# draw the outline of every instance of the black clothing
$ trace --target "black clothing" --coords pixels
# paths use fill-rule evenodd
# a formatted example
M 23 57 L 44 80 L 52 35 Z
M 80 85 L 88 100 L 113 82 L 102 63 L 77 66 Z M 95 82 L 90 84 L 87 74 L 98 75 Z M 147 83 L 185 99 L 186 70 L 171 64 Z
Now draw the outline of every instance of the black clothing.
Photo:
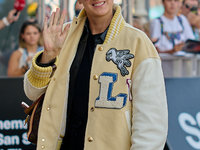
M 70 69 L 69 95 L 68 99 L 67 118 L 66 132 L 61 146 L 61 150 L 83 150 L 84 147 L 85 131 L 87 123 L 88 113 L 88 106 L 89 92 L 90 74 L 93 57 L 95 50 L 97 44 L 103 44 L 104 41 L 107 33 L 108 28 L 102 33 L 101 34 L 93 35 L 92 34 L 89 28 L 89 23 L 87 19 L 84 28 L 83 33 L 79 42 L 78 48 L 73 62 Z

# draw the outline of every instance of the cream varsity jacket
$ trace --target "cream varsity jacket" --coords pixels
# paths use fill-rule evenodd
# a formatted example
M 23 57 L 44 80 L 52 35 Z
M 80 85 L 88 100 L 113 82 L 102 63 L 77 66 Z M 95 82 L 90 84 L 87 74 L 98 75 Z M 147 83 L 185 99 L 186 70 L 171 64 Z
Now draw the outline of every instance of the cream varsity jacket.
M 88 110 L 88 119 L 85 136 L 84 150 L 162 150 L 167 137 L 168 121 L 167 105 L 166 100 L 165 88 L 161 66 L 161 62 L 157 53 L 151 42 L 144 33 L 127 24 L 122 17 L 120 7 L 114 4 L 115 13 L 106 36 L 105 42 L 101 45 L 97 45 L 93 59 L 91 71 Z M 49 78 L 53 68 L 49 67 L 44 68 L 36 65 L 35 61 L 39 53 L 34 56 L 32 68 L 26 74 L 24 80 L 24 89 L 28 98 L 35 101 L 42 93 L 46 92 L 40 121 L 37 148 L 37 150 L 45 149 L 50 150 L 59 149 L 65 131 L 68 93 L 69 74 L 69 70 L 75 55 L 82 32 L 86 17 L 85 10 L 82 10 L 78 18 L 73 19 L 68 35 L 61 50 L 59 57 L 56 62 L 57 68 L 52 78 Z

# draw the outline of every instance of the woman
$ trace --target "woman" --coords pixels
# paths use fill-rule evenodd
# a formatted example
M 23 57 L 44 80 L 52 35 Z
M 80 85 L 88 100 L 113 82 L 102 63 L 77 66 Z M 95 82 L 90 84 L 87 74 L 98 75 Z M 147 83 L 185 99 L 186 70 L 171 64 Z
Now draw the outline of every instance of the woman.
M 65 9 L 59 18 L 59 9 L 53 13 L 48 26 L 46 17 L 44 27 L 44 51 L 36 54 L 33 59 L 31 69 L 26 73 L 24 81 L 24 89 L 27 96 L 34 101 L 45 92 L 45 96 L 40 121 L 37 144 L 37 150 L 44 149 L 53 150 L 57 149 L 66 150 L 156 150 L 162 150 L 167 136 L 167 110 L 165 90 L 161 66 L 161 62 L 155 48 L 145 34 L 126 23 L 121 14 L 121 8 L 117 4 L 113 4 L 113 0 L 78 0 L 84 7 L 77 18 L 74 18 L 69 29 L 69 24 L 62 28 L 66 13 Z M 58 67 L 54 73 L 55 64 Z
M 7 75 L 10 77 L 19 76 L 23 76 L 27 70 L 31 67 L 31 62 L 32 58 L 35 54 L 43 49 L 42 44 L 41 34 L 41 30 L 39 26 L 36 23 L 32 22 L 25 22 L 22 26 L 20 31 L 19 40 L 19 49 L 13 52 L 11 56 L 9 61 Z

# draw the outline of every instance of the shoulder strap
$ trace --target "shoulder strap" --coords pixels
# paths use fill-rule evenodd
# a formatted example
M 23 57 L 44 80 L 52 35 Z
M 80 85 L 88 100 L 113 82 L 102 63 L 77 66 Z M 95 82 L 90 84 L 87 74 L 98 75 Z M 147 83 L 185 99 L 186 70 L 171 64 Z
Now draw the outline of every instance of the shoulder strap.
M 182 32 L 184 31 L 184 27 L 183 24 L 182 19 L 179 14 L 177 17 L 182 27 L 183 31 Z
M 161 17 L 156 18 L 159 20 L 161 27 L 161 34 L 163 34 L 163 22 L 161 18 Z

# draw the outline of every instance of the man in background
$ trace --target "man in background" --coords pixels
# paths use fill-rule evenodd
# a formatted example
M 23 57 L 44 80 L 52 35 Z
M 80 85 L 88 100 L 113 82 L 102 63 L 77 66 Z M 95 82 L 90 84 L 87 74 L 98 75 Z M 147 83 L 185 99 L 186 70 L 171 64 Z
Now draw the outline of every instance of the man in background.
M 197 0 L 183 0 L 182 2 L 182 6 L 181 13 L 186 16 L 193 30 L 194 36 L 195 34 L 195 39 L 199 40 L 200 38 L 200 14 L 198 14 L 198 10 L 200 10 L 199 7 L 199 1 Z

